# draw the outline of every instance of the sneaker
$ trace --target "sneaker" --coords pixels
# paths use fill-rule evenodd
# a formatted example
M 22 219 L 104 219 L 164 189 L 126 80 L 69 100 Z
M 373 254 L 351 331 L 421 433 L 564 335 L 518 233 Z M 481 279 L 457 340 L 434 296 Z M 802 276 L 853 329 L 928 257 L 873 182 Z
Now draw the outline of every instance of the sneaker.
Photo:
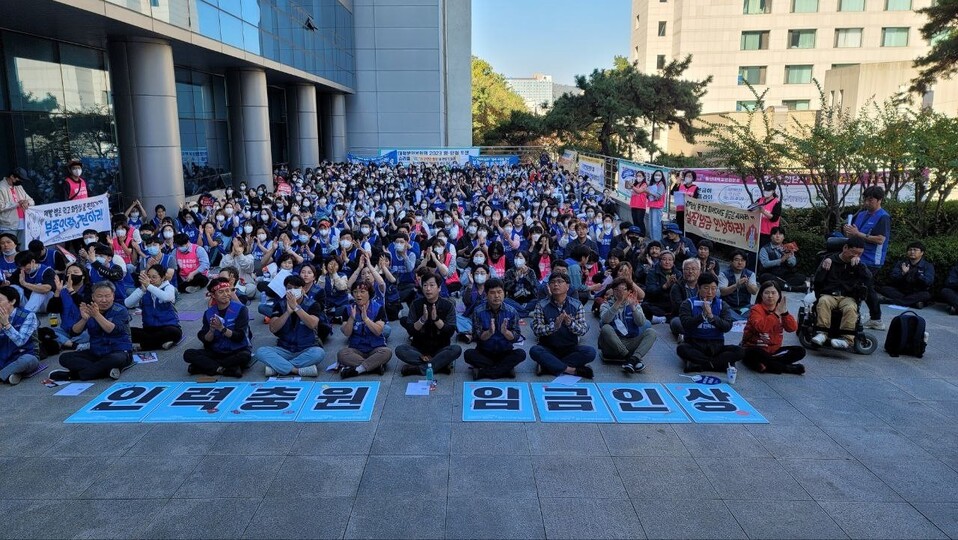
M 69 370 L 63 369 L 52 370 L 48 375 L 48 378 L 57 381 L 67 381 L 72 379 L 71 375 Z
M 197 286 L 187 286 L 186 288 L 185 286 L 185 291 L 187 294 L 191 294 L 196 292 L 202 289 L 201 287 Z
M 88 343 L 82 343 L 78 345 L 77 345 L 75 350 L 78 351 L 85 351 L 90 349 L 90 344 Z
M 587 366 L 581 366 L 575 368 L 575 374 L 576 376 L 588 379 L 593 379 L 594 373 L 591 367 Z
M 545 373 L 543 368 L 542 365 L 537 363 L 536 366 L 536 376 L 543 376 Z
M 265 368 L 265 373 L 264 373 L 267 378 L 276 376 L 277 372 L 271 367 L 267 365 Z
M 645 363 L 640 360 L 636 360 L 630 364 L 633 368 L 636 373 L 641 373 L 645 368 Z
M 169 341 L 162 344 L 161 347 L 164 350 L 168 350 L 175 346 L 177 342 L 173 341 Z
M 831 339 L 829 343 L 831 347 L 835 349 L 844 350 L 849 347 L 849 343 L 845 339 L 839 338 Z
M 121 372 L 120 368 L 112 368 L 109 373 L 109 377 L 115 380 L 117 380 L 120 378 Z
M 636 372 L 635 368 L 632 364 L 627 363 L 622 365 L 622 371 L 628 374 L 633 374 Z
M 802 364 L 789 364 L 782 367 L 784 373 L 792 374 L 801 375 L 805 373 L 805 366 Z
M 684 342 L 684 334 L 678 334 L 676 337 L 676 343 L 679 344 L 685 343 Z
M 314 365 L 312 366 L 308 366 L 302 367 L 298 369 L 299 375 L 305 377 L 317 377 L 319 373 L 318 368 Z
M 917 302 L 914 306 L 915 308 L 920 310 L 925 308 L 926 307 L 926 303 L 924 302 Z
M 142 350 L 142 345 L 138 343 L 134 343 L 133 346 L 133 352 L 141 352 Z
M 402 366 L 400 373 L 402 377 L 417 375 L 422 375 L 422 372 L 418 366 L 410 365 L 411 364 L 406 364 Z
M 818 332 L 811 340 L 811 342 L 819 346 L 823 346 L 827 339 L 827 335 L 823 332 Z
M 225 368 L 222 373 L 224 376 L 236 378 L 242 378 L 243 374 L 242 368 L 238 366 L 232 366 L 234 367 Z
M 651 323 L 654 325 L 660 324 L 664 324 L 667 320 L 666 317 L 662 316 L 653 316 L 652 319 Z
M 359 375 L 355 367 L 351 366 L 344 366 L 340 371 L 340 375 L 342 379 L 345 379 L 355 377 Z
M 862 326 L 866 329 L 881 331 L 885 331 L 886 327 L 884 323 L 880 320 L 872 319 L 868 321 Z
M 13 374 L 12 374 L 8 377 L 7 382 L 11 385 L 16 385 L 21 382 L 22 378 L 21 374 L 15 373 Z

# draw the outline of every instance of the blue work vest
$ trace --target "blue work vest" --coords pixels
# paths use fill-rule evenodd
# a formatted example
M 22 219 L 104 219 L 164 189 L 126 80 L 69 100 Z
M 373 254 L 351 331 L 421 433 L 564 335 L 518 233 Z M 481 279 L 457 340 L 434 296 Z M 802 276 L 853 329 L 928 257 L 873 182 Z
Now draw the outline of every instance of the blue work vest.
M 745 287 L 738 287 L 732 293 L 722 297 L 734 308 L 741 308 L 751 304 L 751 294 Z M 734 275 L 733 269 L 729 267 L 721 273 L 726 277 L 729 286 L 732 286 L 737 280 Z M 753 274 L 749 269 L 743 269 L 741 273 L 741 277 L 751 278 Z
M 250 337 L 248 331 L 241 341 L 234 341 L 226 337 L 225 330 L 221 332 L 214 332 L 214 339 L 210 346 L 214 351 L 224 353 L 250 349 Z M 226 309 L 224 314 L 220 315 L 224 320 L 224 328 L 234 330 L 237 319 L 244 307 L 241 303 L 231 301 Z M 207 326 L 214 315 L 219 315 L 219 311 L 218 307 L 214 305 L 207 310 L 204 315 Z
M 147 291 L 141 300 L 141 306 L 143 311 L 142 317 L 144 328 L 150 327 L 171 326 L 179 326 L 179 320 L 177 311 L 173 302 L 160 302 L 154 295 Z
M 87 320 L 86 327 L 90 337 L 90 351 L 94 354 L 99 356 L 121 351 L 131 351 L 133 347 L 129 330 L 130 315 L 126 307 L 116 302 L 102 315 L 116 326 L 112 332 L 107 334 L 93 317 Z
M 353 324 L 353 330 L 348 340 L 348 346 L 366 354 L 377 348 L 385 346 L 386 342 L 385 336 L 381 334 L 377 337 L 366 325 L 358 314 Z M 370 318 L 374 319 L 382 307 L 377 301 L 371 299 L 368 310 Z
M 865 242 L 865 247 L 861 260 L 867 267 L 879 267 L 884 264 L 887 253 L 887 248 L 890 242 L 890 235 L 888 235 L 882 244 L 874 244 L 869 242 Z M 870 236 L 873 229 L 881 218 L 889 215 L 882 207 L 879 210 L 871 214 L 866 211 L 859 212 L 855 217 L 853 223 L 859 231 Z
M 707 321 L 703 320 L 695 329 L 688 333 L 688 337 L 701 340 L 724 340 L 724 334 Z M 701 315 L 703 311 L 701 304 L 702 301 L 696 297 L 686 299 L 686 302 L 691 302 L 692 308 L 692 316 L 697 317 Z M 722 310 L 722 300 L 718 297 L 713 299 L 711 306 L 714 317 L 720 317 Z
M 298 313 L 304 310 L 305 302 L 300 305 L 299 311 L 290 315 L 286 322 L 277 334 L 277 345 L 281 348 L 294 353 L 298 353 L 316 345 L 317 341 L 317 332 L 309 327 L 299 318 Z M 285 301 L 283 302 L 277 315 L 275 316 L 281 316 L 287 309 Z
M 0 331 L 0 367 L 3 367 L 24 355 L 31 355 L 38 356 L 38 336 L 35 330 L 33 334 L 23 345 L 19 346 L 14 343 L 4 332 Z M 18 330 L 30 316 L 36 317 L 33 313 L 17 307 L 11 315 L 9 319 L 12 327 Z

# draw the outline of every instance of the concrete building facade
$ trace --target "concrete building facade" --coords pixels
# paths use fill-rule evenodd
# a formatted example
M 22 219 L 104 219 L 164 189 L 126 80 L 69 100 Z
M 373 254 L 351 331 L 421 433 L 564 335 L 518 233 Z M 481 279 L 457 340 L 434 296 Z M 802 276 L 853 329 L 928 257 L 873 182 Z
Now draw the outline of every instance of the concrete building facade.
M 530 112 L 537 114 L 542 114 L 549 110 L 557 99 L 563 95 L 571 93 L 575 94 L 583 92 L 575 86 L 555 83 L 551 75 L 536 73 L 529 78 L 505 78 L 506 83 L 525 103 Z

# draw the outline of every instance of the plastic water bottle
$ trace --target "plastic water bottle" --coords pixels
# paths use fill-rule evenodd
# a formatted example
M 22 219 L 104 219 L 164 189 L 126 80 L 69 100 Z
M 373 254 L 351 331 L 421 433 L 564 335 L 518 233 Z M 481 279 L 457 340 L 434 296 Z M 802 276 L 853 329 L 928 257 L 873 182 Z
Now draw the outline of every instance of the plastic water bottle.
M 426 379 L 430 388 L 430 389 L 435 388 L 436 384 L 433 367 L 431 362 L 427 364 L 426 375 Z
M 55 313 L 50 313 L 49 316 L 49 324 L 51 328 L 56 328 L 59 324 L 59 314 Z
M 729 384 L 735 384 L 736 379 L 737 375 L 737 368 L 733 364 L 729 364 L 727 371 L 727 376 Z

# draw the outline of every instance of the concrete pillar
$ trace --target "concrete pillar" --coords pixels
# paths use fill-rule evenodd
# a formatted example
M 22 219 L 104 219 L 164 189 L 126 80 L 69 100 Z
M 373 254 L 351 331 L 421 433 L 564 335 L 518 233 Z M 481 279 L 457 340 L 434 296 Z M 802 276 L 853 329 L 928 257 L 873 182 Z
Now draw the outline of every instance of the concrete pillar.
M 150 213 L 156 204 L 163 204 L 172 212 L 185 198 L 172 50 L 167 41 L 144 38 L 128 38 L 108 43 L 110 71 L 124 195 L 127 200 L 139 199 Z M 115 213 L 123 209 L 112 209 Z
M 272 159 L 266 77 L 265 71 L 259 69 L 247 68 L 227 72 L 228 111 L 230 130 L 230 143 L 232 158 L 232 177 L 234 186 L 245 180 L 248 186 L 253 187 L 263 185 L 272 190 L 272 176 L 273 166 Z
M 316 89 L 313 85 L 304 84 L 290 87 L 286 89 L 290 165 L 291 169 L 298 167 L 304 169 L 308 167 L 314 168 L 319 164 L 320 159 L 317 98 Z
M 345 110 L 345 94 L 332 94 L 330 97 L 330 138 L 331 144 L 330 153 L 328 157 L 332 162 L 342 162 L 346 160 L 346 133 Z

